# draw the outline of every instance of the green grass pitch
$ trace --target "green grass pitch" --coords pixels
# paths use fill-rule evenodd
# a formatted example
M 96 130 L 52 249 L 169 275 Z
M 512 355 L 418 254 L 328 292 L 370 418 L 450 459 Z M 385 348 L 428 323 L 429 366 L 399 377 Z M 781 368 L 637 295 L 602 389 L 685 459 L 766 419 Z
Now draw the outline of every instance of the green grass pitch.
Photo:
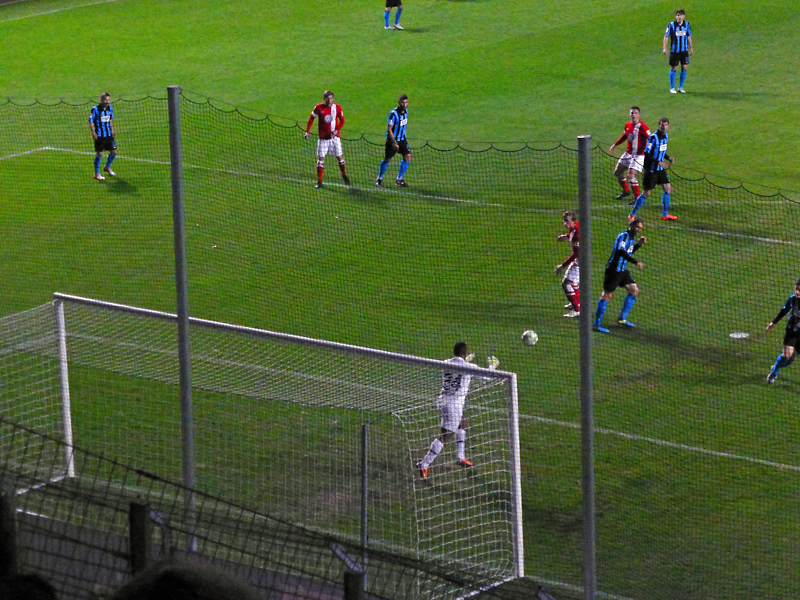
M 410 140 L 558 140 L 574 147 L 574 136 L 590 132 L 603 149 L 618 137 L 631 104 L 639 104 L 651 129 L 663 114 L 672 120 L 670 151 L 688 179 L 707 171 L 718 184 L 747 179 L 752 189 L 771 196 L 768 186 L 797 190 L 792 127 L 800 113 L 792 76 L 798 49 L 798 15 L 792 3 L 707 2 L 683 4 L 696 36 L 686 96 L 670 96 L 660 38 L 676 7 L 671 3 L 560 2 L 407 0 L 403 32 L 383 31 L 382 2 L 183 2 L 31 0 L 0 7 L 3 58 L 0 93 L 25 103 L 35 98 L 84 102 L 105 90 L 133 99 L 173 84 L 243 107 L 303 122 L 324 88 L 332 88 L 347 114 L 346 134 L 378 142 L 386 115 L 401 91 L 411 96 Z M 292 182 L 215 172 L 186 172 L 191 311 L 197 316 L 444 359 L 454 339 L 465 338 L 482 357 L 491 351 L 520 376 L 527 574 L 574 585 L 581 582 L 580 454 L 576 323 L 561 317 L 563 298 L 553 267 L 565 257 L 559 211 L 574 206 L 574 170 L 542 191 L 528 186 L 545 171 L 507 172 L 503 161 L 486 167 L 493 182 L 448 182 L 452 169 L 468 168 L 472 155 L 416 151 L 407 177 L 416 186 L 406 193 L 377 193 L 371 189 L 381 147 L 353 141 L 344 147 L 357 189 L 313 190 L 313 152 L 294 129 L 268 138 L 266 125 L 199 107 L 186 120 L 187 159 L 232 171 L 289 172 Z M 613 324 L 624 294 L 615 295 L 606 317 L 613 334 L 595 339 L 597 444 L 599 585 L 604 591 L 632 598 L 786 598 L 795 593 L 800 541 L 796 528 L 800 457 L 795 365 L 768 389 L 763 379 L 780 346 L 781 333 L 762 334 L 797 278 L 797 204 L 777 197 L 755 197 L 718 190 L 715 197 L 692 195 L 700 186 L 676 178 L 676 227 L 660 227 L 657 192 L 645 207 L 645 270 L 634 272 L 643 292 L 631 315 L 638 328 L 625 332 Z M 167 155 L 159 113 L 132 113 L 149 104 L 119 103 L 120 176 L 102 186 L 91 180 L 91 156 L 46 150 L 11 158 L 11 154 L 46 147 L 91 151 L 83 108 L 59 109 L 55 133 L 39 121 L 5 121 L 0 136 L 2 314 L 47 302 L 55 290 L 170 311 L 175 309 Z M 598 288 L 612 237 L 624 228 L 625 208 L 613 200 L 612 160 L 595 153 L 594 289 Z M 525 349 L 518 336 L 531 327 L 541 335 L 539 345 Z M 454 203 L 429 196 L 458 197 L 483 204 Z M 326 179 L 335 182 L 337 168 L 329 160 Z M 729 338 L 733 330 L 752 334 L 743 341 Z M 131 123 L 149 124 L 147 131 L 130 131 Z

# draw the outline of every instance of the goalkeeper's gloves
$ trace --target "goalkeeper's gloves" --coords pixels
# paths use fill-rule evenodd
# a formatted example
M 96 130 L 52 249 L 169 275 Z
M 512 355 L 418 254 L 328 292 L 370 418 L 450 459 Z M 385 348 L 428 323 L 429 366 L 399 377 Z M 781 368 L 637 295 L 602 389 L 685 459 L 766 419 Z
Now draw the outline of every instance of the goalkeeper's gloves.
M 491 370 L 496 370 L 500 364 L 500 360 L 496 357 L 492 355 L 488 357 L 487 362 L 487 368 Z
M 465 358 L 465 359 L 467 362 L 471 362 L 474 360 L 475 356 L 475 354 L 473 353 L 469 353 Z

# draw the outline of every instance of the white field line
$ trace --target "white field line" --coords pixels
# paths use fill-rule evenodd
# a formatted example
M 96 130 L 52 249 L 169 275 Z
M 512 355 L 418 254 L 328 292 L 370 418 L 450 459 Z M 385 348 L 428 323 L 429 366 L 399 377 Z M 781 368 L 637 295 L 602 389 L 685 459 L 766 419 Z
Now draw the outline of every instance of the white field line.
M 656 445 L 715 457 L 742 461 L 772 467 L 778 469 L 800 472 L 800 466 L 786 464 L 725 452 L 716 451 L 694 446 L 673 442 L 602 428 L 595 428 L 596 433 L 615 436 L 634 441 L 642 441 Z M 520 414 L 520 419 L 531 420 L 542 423 L 580 430 L 582 424 L 535 416 Z
M 40 151 L 47 150 L 50 148 L 45 147 L 34 149 L 18 153 L 4 156 L 0 156 L 0 161 L 3 160 L 13 159 L 14 158 L 32 154 Z
M 6 23 L 28 18 L 30 18 L 48 15 L 65 11 L 75 9 L 109 3 L 117 0 L 98 0 L 90 3 L 56 9 L 48 11 L 15 17 L 3 20 L 0 20 L 0 23 Z
M 387 189 L 379 190 L 371 186 L 366 188 L 335 183 L 326 183 L 325 186 L 353 189 L 365 192 L 411 196 L 416 198 L 438 200 L 445 202 L 474 205 L 483 207 L 506 208 L 512 208 L 528 212 L 546 214 L 562 214 L 562 209 L 543 209 L 520 207 L 510 207 L 502 204 L 482 202 L 445 196 L 404 192 Z M 287 181 L 295 183 L 308 183 L 311 179 L 305 179 L 268 175 L 260 173 L 215 168 L 196 165 L 188 165 L 184 164 L 184 168 L 202 170 L 233 175 Z M 738 234 L 712 233 L 716 235 L 736 237 L 771 243 L 797 245 L 796 242 L 783 241 Z M 48 150 L 90 156 L 94 156 L 93 152 L 75 150 L 52 147 L 44 147 L 36 150 Z M 117 160 L 121 159 L 144 163 L 169 166 L 170 162 L 118 156 Z M 681 206 L 722 205 L 730 205 L 736 202 L 713 202 L 701 201 L 699 202 L 680 202 Z M 620 209 L 620 205 L 594 205 L 591 209 L 601 211 Z M 763 201 L 758 204 L 784 204 L 790 202 L 786 200 Z M 683 228 L 684 230 L 699 233 L 711 233 L 706 231 Z M 663 226 L 664 228 L 679 229 L 673 226 Z

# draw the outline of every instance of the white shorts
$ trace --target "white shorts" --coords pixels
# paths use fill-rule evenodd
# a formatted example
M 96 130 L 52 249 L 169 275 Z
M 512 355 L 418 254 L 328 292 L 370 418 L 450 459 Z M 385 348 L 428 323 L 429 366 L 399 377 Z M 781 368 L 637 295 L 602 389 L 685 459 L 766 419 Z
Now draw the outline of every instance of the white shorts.
M 631 169 L 639 172 L 643 171 L 643 155 L 638 155 L 634 156 L 625 151 L 618 161 L 618 167 L 623 167 L 627 169 Z
M 437 406 L 439 410 L 441 418 L 441 428 L 451 432 L 457 431 L 461 422 L 463 413 L 464 403 L 456 398 L 440 398 L 437 402 Z
M 340 137 L 336 136 L 330 139 L 318 139 L 317 146 L 317 157 L 324 158 L 329 152 L 337 157 L 342 156 L 343 153 L 341 141 Z
M 580 277 L 580 269 L 578 261 L 574 260 L 567 268 L 562 281 L 570 283 L 574 287 L 579 287 Z

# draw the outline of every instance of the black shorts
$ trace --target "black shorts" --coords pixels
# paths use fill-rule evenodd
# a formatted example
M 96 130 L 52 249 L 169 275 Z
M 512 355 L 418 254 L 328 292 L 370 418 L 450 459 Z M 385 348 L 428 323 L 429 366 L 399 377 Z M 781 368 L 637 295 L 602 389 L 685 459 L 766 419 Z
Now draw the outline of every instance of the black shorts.
M 619 272 L 610 269 L 606 269 L 603 282 L 603 289 L 605 293 L 613 293 L 617 288 L 636 283 L 627 269 Z
M 94 142 L 95 152 L 100 153 L 105 151 L 110 152 L 116 150 L 116 143 L 114 137 L 98 137 Z
M 670 67 L 675 67 L 679 64 L 684 65 L 689 65 L 689 54 L 687 50 L 683 52 L 670 52 L 669 63 Z
M 397 142 L 398 147 L 396 148 L 392 142 L 387 139 L 385 146 L 385 161 L 391 160 L 398 152 L 404 157 L 410 154 L 410 150 L 408 146 L 407 140 L 402 140 Z
M 656 188 L 657 185 L 665 185 L 670 183 L 670 181 L 666 170 L 660 170 L 653 172 L 645 172 L 643 180 L 643 189 L 646 191 L 650 191 Z
M 400 0 L 386 0 L 386 8 L 388 8 L 397 7 L 402 5 L 402 1 Z
M 785 331 L 783 342 L 783 346 L 791 346 L 798 350 L 798 344 L 800 344 L 800 329 L 795 329 L 791 327 L 787 327 Z

